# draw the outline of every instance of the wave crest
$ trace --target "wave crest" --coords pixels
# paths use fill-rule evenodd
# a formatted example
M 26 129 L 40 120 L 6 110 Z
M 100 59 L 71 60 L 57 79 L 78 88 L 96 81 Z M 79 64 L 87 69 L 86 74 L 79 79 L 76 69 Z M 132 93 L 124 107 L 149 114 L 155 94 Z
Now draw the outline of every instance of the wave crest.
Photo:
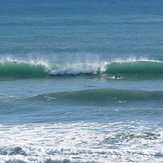
M 0 74 L 1 80 L 10 79 L 37 78 L 43 78 L 53 76 L 53 77 L 60 76 L 77 76 L 81 75 L 84 76 L 101 77 L 105 77 L 111 79 L 130 79 L 134 80 L 149 79 L 162 78 L 163 76 L 163 62 L 159 61 L 149 60 L 142 59 L 142 60 L 131 59 L 125 60 L 116 60 L 112 62 L 82 62 L 84 63 L 78 62 L 74 63 L 74 62 L 70 63 L 66 62 L 60 63 L 62 62 L 52 62 L 36 61 L 32 60 L 28 61 L 13 59 L 10 58 L 0 59 Z

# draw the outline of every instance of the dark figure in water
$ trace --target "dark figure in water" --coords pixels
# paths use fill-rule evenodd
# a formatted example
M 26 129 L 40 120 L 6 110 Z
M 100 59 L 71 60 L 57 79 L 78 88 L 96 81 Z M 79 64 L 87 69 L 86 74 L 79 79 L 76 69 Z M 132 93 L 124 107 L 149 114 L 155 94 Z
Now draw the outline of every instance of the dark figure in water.
M 119 75 L 116 75 L 115 78 L 116 79 L 120 79 L 123 78 Z

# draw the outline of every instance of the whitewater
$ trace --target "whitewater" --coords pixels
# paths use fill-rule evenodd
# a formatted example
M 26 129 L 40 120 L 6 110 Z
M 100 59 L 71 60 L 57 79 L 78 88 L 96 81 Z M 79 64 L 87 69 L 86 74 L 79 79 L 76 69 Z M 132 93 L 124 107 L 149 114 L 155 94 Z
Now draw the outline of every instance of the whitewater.
M 163 34 L 163 3 L 161 0 L 137 1 L 124 0 L 107 1 L 71 0 L 67 1 L 63 0 L 41 0 L 37 1 L 27 0 L 9 0 L 0 2 L 0 47 L 0 163 L 90 163 L 145 162 L 158 163 L 163 162 L 163 54 L 162 46 Z

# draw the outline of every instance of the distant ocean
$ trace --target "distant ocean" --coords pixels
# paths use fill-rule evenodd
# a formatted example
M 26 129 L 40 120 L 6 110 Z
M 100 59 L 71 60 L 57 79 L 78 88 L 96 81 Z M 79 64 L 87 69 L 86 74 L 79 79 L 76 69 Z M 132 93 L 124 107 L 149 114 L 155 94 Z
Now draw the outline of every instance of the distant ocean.
M 1 0 L 0 3 L 0 163 L 101 163 L 134 162 L 145 162 L 158 163 L 163 162 L 163 0 L 128 0 Z

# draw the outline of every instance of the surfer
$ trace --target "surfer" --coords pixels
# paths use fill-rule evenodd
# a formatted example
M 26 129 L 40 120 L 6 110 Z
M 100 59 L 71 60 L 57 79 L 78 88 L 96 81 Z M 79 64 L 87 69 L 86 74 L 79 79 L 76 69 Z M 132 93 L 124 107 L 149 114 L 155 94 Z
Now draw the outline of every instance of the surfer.
M 119 75 L 117 75 L 113 78 L 118 79 L 120 79 L 123 78 Z

